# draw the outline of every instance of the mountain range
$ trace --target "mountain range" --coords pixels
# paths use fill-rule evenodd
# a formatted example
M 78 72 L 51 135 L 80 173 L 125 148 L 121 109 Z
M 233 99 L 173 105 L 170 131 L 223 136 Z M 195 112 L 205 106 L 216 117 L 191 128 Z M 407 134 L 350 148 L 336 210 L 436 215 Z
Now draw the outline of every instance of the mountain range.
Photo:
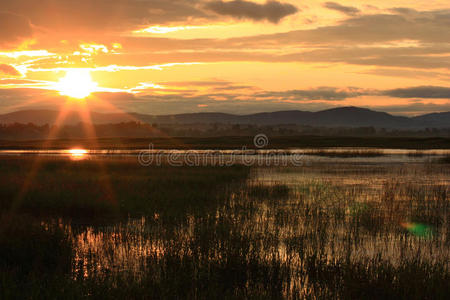
M 317 112 L 301 111 L 283 111 L 251 114 L 247 115 L 237 115 L 222 113 L 197 113 L 166 115 L 150 115 L 135 113 L 105 113 L 91 112 L 91 121 L 96 124 L 105 124 L 135 121 L 153 124 L 203 124 L 210 123 L 237 124 L 274 125 L 290 124 L 323 127 L 366 127 L 411 129 L 416 128 L 450 128 L 450 112 L 434 113 L 411 117 L 397 116 L 364 108 L 354 107 L 342 107 Z M 0 124 L 23 123 L 32 123 L 37 125 L 54 124 L 60 112 L 52 110 L 24 110 L 0 115 Z M 65 117 L 63 125 L 74 125 L 80 123 L 82 119 L 77 111 L 71 111 Z

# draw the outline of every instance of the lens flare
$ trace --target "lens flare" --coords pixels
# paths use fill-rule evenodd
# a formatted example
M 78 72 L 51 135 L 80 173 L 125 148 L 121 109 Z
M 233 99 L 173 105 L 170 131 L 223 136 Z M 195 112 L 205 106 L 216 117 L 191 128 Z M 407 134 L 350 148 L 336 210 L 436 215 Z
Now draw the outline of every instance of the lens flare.
M 432 231 L 431 227 L 425 224 L 410 222 L 404 222 L 406 223 L 401 223 L 401 226 L 406 229 L 412 234 L 419 237 L 429 237 L 432 235 Z

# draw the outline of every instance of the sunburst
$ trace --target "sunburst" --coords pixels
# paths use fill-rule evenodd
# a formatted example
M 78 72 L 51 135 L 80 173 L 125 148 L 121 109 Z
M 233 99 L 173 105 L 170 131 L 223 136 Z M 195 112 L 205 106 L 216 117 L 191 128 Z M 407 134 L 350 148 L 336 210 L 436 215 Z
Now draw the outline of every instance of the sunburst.
M 97 87 L 97 83 L 93 81 L 91 77 L 90 70 L 86 69 L 68 69 L 66 73 L 65 77 L 61 78 L 60 81 L 55 84 L 54 88 L 62 95 L 68 96 L 72 98 L 83 99 L 89 96 L 92 92 L 96 91 Z

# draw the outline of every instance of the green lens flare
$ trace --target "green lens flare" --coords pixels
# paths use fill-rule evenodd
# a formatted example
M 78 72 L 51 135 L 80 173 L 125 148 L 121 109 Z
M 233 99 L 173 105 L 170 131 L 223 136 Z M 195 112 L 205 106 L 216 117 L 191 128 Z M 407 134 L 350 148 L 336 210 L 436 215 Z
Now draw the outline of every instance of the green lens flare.
M 403 227 L 406 229 L 412 234 L 419 237 L 429 237 L 432 235 L 432 231 L 431 227 L 425 224 L 409 222 L 405 223 L 402 223 L 402 227 Z

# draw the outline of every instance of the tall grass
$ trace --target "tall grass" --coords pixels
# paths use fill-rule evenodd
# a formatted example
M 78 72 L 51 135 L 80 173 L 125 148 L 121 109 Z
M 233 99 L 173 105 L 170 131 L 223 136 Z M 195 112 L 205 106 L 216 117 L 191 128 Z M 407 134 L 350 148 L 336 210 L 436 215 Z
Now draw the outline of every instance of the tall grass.
M 247 178 L 249 171 L 247 167 L 237 166 L 224 168 L 212 167 L 193 168 L 187 167 L 156 166 L 146 167 L 140 166 L 135 159 L 129 160 L 97 160 L 77 161 L 63 160 L 56 158 L 41 158 L 37 173 L 29 180 L 30 184 L 26 185 L 27 176 L 33 172 L 33 159 L 29 158 L 3 160 L 0 166 L 1 181 L 0 186 L 0 211 L 9 211 L 13 209 L 20 212 L 49 217 L 56 216 L 85 221 L 91 221 L 132 216 L 150 216 L 159 215 L 163 218 L 176 219 L 190 213 L 200 213 L 214 208 L 218 201 L 228 195 L 230 186 Z M 25 187 L 27 191 L 17 200 L 17 193 Z
M 347 165 L 344 174 L 342 165 L 317 165 L 288 172 L 262 169 L 252 172 L 246 167 L 220 168 L 209 167 L 193 168 L 154 167 L 144 168 L 131 161 L 103 161 L 108 177 L 98 169 L 95 161 L 74 162 L 58 160 L 45 161 L 25 198 L 16 208 L 16 212 L 32 214 L 32 228 L 7 229 L 0 238 L 7 249 L 17 249 L 17 253 L 28 253 L 28 241 L 43 241 L 31 244 L 38 249 L 34 253 L 51 253 L 56 248 L 60 254 L 50 260 L 41 277 L 38 269 L 29 269 L 26 277 L 13 276 L 15 267 L 30 261 L 37 261 L 36 266 L 42 265 L 41 255 L 10 261 L 3 268 L 1 298 L 17 295 L 27 298 L 159 298 L 175 299 L 246 298 L 269 299 L 445 299 L 449 293 L 449 188 L 445 183 L 450 177 L 448 168 L 435 166 L 431 170 L 424 166 L 387 166 L 364 170 L 360 165 Z M 3 182 L 0 190 L 6 195 L 19 187 L 28 167 L 25 160 L 11 160 L 0 166 Z M 17 220 L 10 212 L 13 197 L 2 199 L 2 210 L 6 215 L 1 228 L 16 228 L 24 219 Z M 114 202 L 104 201 L 98 204 L 99 197 L 110 191 Z
M 450 155 L 448 155 L 444 157 L 440 160 L 441 163 L 450 164 Z

